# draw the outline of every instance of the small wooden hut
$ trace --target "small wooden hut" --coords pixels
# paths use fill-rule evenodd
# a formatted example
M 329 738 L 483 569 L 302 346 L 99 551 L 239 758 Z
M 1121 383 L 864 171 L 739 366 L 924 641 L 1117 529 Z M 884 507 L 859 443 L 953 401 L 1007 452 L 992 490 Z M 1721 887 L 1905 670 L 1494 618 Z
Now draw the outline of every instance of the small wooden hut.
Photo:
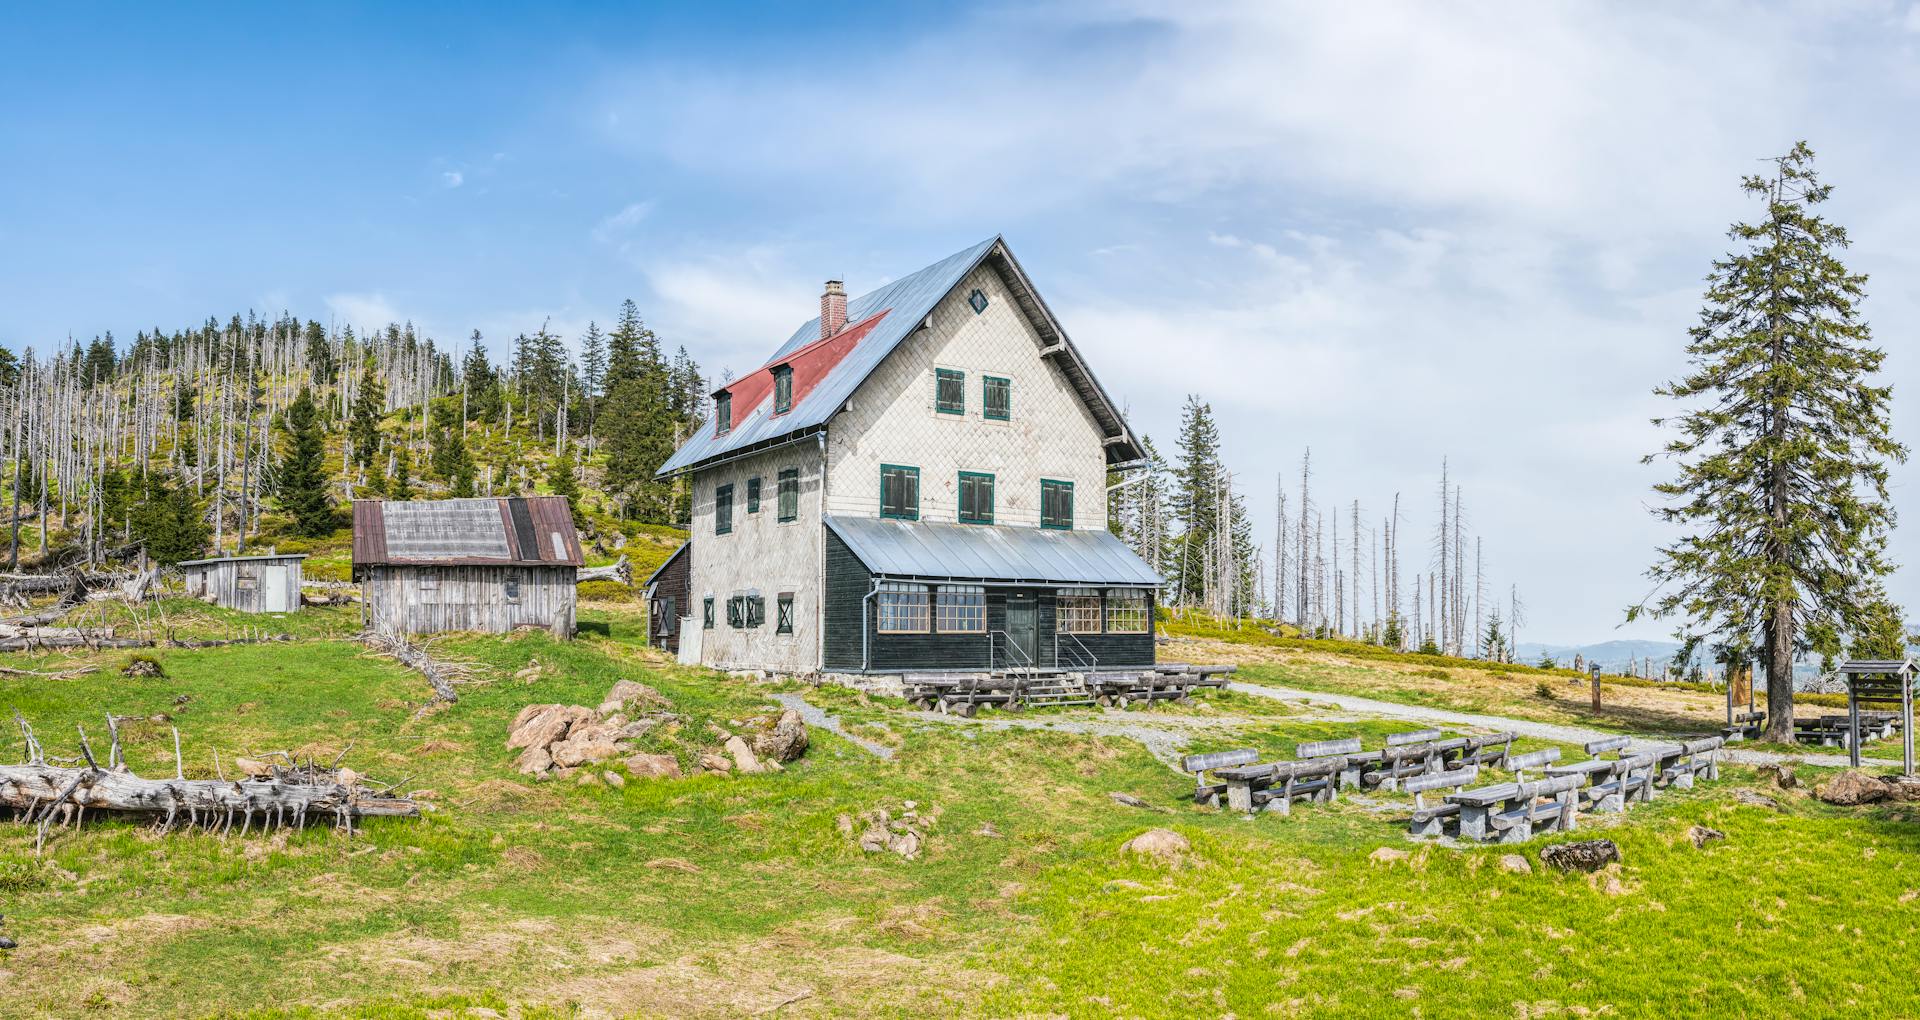
M 303 554 L 267 554 L 263 555 L 211 558 L 178 563 L 185 577 L 187 593 L 192 597 L 211 600 L 215 605 L 247 612 L 266 613 L 292 612 L 299 610 Z
M 506 632 L 522 627 L 542 627 L 565 639 L 575 630 L 576 582 L 583 555 L 566 498 L 551 496 L 401 502 L 355 501 L 353 516 L 353 578 L 361 585 L 364 626 L 382 633 L 400 635 L 455 631 Z
M 648 609 L 647 644 L 676 654 L 680 648 L 681 618 L 691 612 L 690 583 L 691 541 L 682 543 L 644 583 Z

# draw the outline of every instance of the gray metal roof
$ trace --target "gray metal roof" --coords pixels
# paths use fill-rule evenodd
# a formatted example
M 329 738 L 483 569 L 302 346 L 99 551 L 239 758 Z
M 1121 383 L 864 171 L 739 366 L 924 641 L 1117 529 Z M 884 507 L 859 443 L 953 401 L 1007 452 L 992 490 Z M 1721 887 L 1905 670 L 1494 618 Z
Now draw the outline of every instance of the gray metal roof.
M 1912 659 L 1903 660 L 1848 660 L 1841 663 L 1838 669 L 1839 672 L 1850 674 L 1909 673 L 1916 672 L 1916 665 Z
M 1163 578 L 1107 530 L 1071 531 L 1019 527 L 932 523 L 831 515 L 825 521 L 863 564 L 876 574 L 901 577 L 1096 585 L 1160 586 Z
M 307 554 L 269 554 L 206 558 L 179 562 L 176 566 L 183 567 L 228 562 L 260 561 L 269 560 L 301 560 L 307 558 Z
M 995 236 L 848 302 L 847 323 L 860 323 L 881 312 L 887 313 L 868 334 L 786 413 L 774 417 L 771 392 L 752 407 L 733 406 L 733 427 L 722 436 L 709 420 L 664 463 L 657 474 L 667 476 L 732 453 L 772 445 L 816 431 L 840 409 L 858 387 L 974 268 L 991 258 L 1007 279 L 1025 313 L 1035 322 L 1058 365 L 1092 411 L 1108 439 L 1108 463 L 1132 462 L 1145 455 L 1116 409 L 1034 289 L 1000 237 Z M 818 315 L 801 325 L 758 372 L 769 372 L 796 352 L 820 340 Z

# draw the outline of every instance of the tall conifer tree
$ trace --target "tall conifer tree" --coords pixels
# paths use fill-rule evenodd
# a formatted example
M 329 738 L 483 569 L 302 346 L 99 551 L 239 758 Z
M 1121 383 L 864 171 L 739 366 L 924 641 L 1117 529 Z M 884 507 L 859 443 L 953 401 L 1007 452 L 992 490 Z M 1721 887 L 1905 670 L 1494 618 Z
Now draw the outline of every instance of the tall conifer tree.
M 1687 403 L 1686 411 L 1654 422 L 1678 433 L 1661 453 L 1678 464 L 1678 478 L 1655 488 L 1669 502 L 1655 512 L 1686 535 L 1662 550 L 1649 575 L 1660 584 L 1653 596 L 1627 613 L 1685 617 L 1681 633 L 1690 647 L 1711 638 L 1743 659 L 1757 651 L 1767 673 L 1768 738 L 1784 743 L 1793 739 L 1793 658 L 1811 646 L 1807 636 L 1859 632 L 1891 566 L 1884 555 L 1894 513 L 1887 496 L 1888 464 L 1904 460 L 1907 450 L 1890 435 L 1890 387 L 1874 383 L 1884 358 L 1859 310 L 1867 279 L 1845 268 L 1837 254 L 1849 244 L 1846 232 L 1817 213 L 1832 191 L 1815 174 L 1812 152 L 1803 141 L 1774 161 L 1773 173 L 1745 178 L 1741 187 L 1766 205 L 1759 222 L 1734 224 L 1729 233 L 1739 249 L 1713 264 L 1699 324 L 1690 329 L 1689 371 L 1655 392 Z

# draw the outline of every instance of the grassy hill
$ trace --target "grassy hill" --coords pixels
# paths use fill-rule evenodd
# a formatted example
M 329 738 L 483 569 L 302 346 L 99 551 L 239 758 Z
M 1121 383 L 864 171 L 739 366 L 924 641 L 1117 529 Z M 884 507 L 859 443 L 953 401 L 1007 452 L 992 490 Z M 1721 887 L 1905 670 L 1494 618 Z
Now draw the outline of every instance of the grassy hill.
M 926 717 L 844 689 L 765 685 L 671 664 L 639 646 L 639 616 L 623 605 L 585 610 L 581 638 L 448 636 L 434 652 L 475 664 L 458 703 L 423 715 L 425 681 L 341 638 L 356 622 L 353 609 L 305 611 L 283 623 L 167 603 L 185 627 L 292 626 L 298 643 L 159 652 L 164 678 L 122 677 L 126 652 L 0 660 L 12 668 L 95 662 L 103 671 L 71 681 L 0 675 L 0 710 L 19 708 L 54 754 L 73 754 L 75 724 L 97 734 L 107 711 L 122 716 L 133 767 L 152 776 L 172 769 L 171 725 L 180 728 L 192 777 L 244 751 L 332 755 L 351 745 L 348 765 L 423 793 L 438 809 L 418 820 L 374 820 L 352 839 L 324 830 L 231 837 L 155 832 L 106 818 L 54 834 L 38 859 L 30 830 L 0 820 L 0 913 L 20 948 L 0 955 L 0 1016 L 480 1017 L 699 1016 L 1430 1016 L 1912 1015 L 1920 1001 L 1904 974 L 1920 906 L 1920 832 L 1906 807 L 1836 808 L 1777 790 L 1778 810 L 1736 801 L 1744 770 L 1590 827 L 1621 844 L 1625 864 L 1593 878 L 1544 872 L 1534 843 L 1518 848 L 1417 846 L 1404 840 L 1405 798 L 1377 795 L 1248 819 L 1190 804 L 1191 782 L 1147 749 L 1170 733 L 1190 751 L 1252 745 L 1282 755 L 1298 740 L 1405 728 L 1228 691 L 1146 712 L 1043 711 L 971 721 Z M 681 718 L 643 739 L 690 770 L 713 736 L 797 693 L 893 754 L 884 759 L 816 726 L 808 755 L 778 774 L 579 784 L 519 776 L 502 741 L 517 710 L 536 701 L 593 705 L 621 677 L 654 685 Z M 1461 698 L 1484 681 L 1460 669 L 1186 634 L 1162 653 L 1169 659 L 1241 658 L 1252 681 L 1401 694 L 1409 700 Z M 929 823 L 919 857 L 864 853 L 839 819 L 908 806 Z M 1123 854 L 1121 844 L 1152 825 L 1183 833 L 1193 849 L 1170 863 Z M 1697 850 L 1686 834 L 1698 824 L 1728 835 Z M 1520 852 L 1534 873 L 1503 871 L 1501 855 Z M 1114 791 L 1142 797 L 1148 810 L 1115 803 Z M 1379 847 L 1410 851 L 1402 860 L 1374 860 Z

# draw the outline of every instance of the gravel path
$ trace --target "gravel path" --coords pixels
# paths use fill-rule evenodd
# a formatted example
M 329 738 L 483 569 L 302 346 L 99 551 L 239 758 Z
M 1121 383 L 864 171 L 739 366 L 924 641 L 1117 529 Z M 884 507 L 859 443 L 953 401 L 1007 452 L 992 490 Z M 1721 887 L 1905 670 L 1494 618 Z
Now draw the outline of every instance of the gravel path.
M 771 696 L 784 707 L 797 710 L 806 724 L 811 727 L 818 727 L 833 733 L 882 759 L 891 759 L 895 753 L 892 748 L 849 732 L 842 727 L 838 717 L 830 715 L 808 702 L 798 694 L 786 693 L 776 693 Z

